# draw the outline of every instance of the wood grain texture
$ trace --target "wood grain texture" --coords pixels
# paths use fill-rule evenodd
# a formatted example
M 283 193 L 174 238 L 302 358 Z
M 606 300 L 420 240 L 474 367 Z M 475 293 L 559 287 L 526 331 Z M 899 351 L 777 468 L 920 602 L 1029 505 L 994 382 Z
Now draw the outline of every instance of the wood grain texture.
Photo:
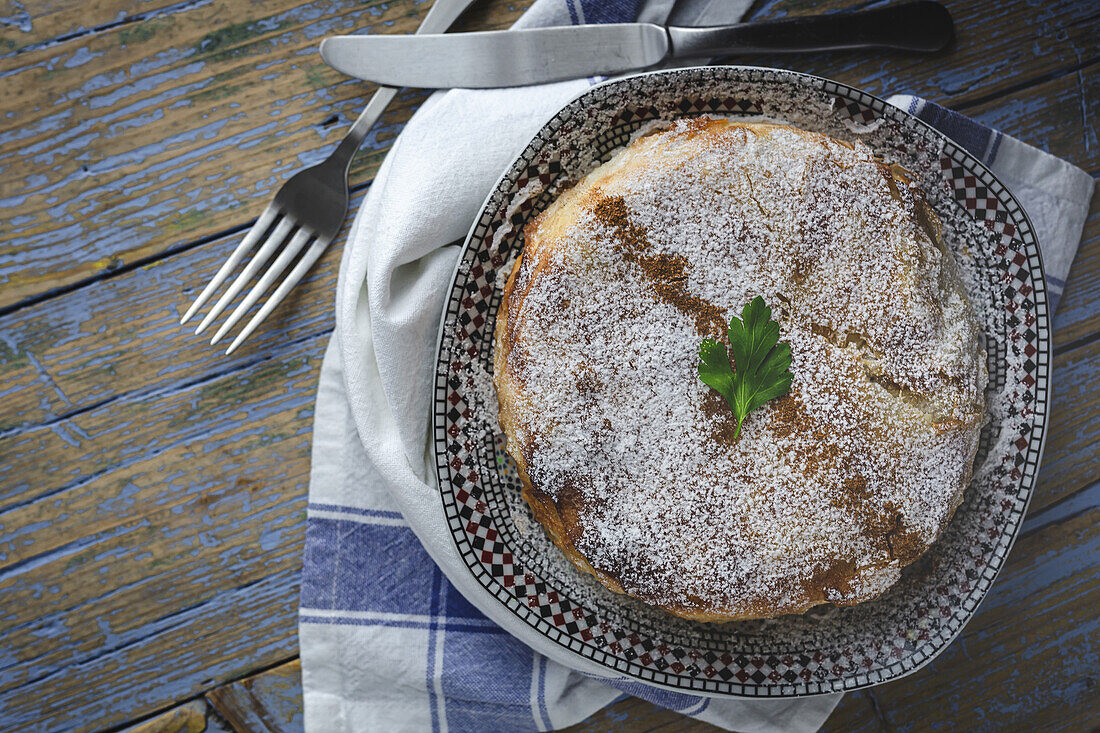
M 964 632 L 940 657 L 908 679 L 873 689 L 892 731 L 1004 731 L 1009 730 L 1084 731 L 1100 719 L 1100 697 L 1096 690 L 1096 673 L 1100 666 L 1100 638 L 1095 625 L 1095 610 L 1100 604 L 1100 581 L 1095 572 L 1095 560 L 1100 552 L 1100 507 L 1093 498 L 1086 510 L 1021 536 L 1005 570 Z
M 55 426 L 61 431 L 73 416 L 128 395 L 152 392 L 193 381 L 202 375 L 232 371 L 252 365 L 294 343 L 332 328 L 332 293 L 335 282 L 336 266 L 346 233 L 342 233 L 307 277 L 289 296 L 287 300 L 235 354 L 229 357 L 209 346 L 206 338 L 193 336 L 193 327 L 179 325 L 179 316 L 238 243 L 238 235 L 228 235 L 170 258 L 52 299 L 36 307 L 0 317 L 0 367 L 6 376 L 0 395 L 6 406 L 0 417 L 0 436 L 9 437 L 36 426 Z
M 171 726 L 204 708 L 209 731 L 231 729 L 214 707 L 241 724 L 291 731 L 300 719 L 295 703 L 296 607 L 316 371 L 332 326 L 332 290 L 342 240 L 242 350 L 227 358 L 176 324 L 183 308 L 212 275 L 282 179 L 323 154 L 357 114 L 370 88 L 323 67 L 313 50 L 319 37 L 334 31 L 409 32 L 427 9 L 427 4 L 217 0 L 42 0 L 0 12 L 0 328 L 0 730 L 90 730 L 132 723 Z M 1044 464 L 1025 530 L 991 596 L 957 643 L 920 675 L 846 697 L 826 727 L 828 731 L 1073 729 L 1096 717 L 1096 520 L 1100 424 L 1100 201 L 1095 201 L 1055 325 L 1054 405 Z M 951 2 L 960 30 L 957 48 L 940 58 L 845 54 L 750 59 L 830 76 L 878 93 L 913 92 L 932 97 L 1100 174 L 1096 126 L 1100 9 L 1085 1 L 979 3 Z M 637 701 L 625 700 L 575 730 L 673 731 L 714 729 Z M 425 93 L 403 94 L 374 133 L 353 171 L 357 202 L 396 133 Z M 527 3 L 482 2 L 459 23 L 468 29 L 509 24 Z M 753 10 L 757 17 L 778 17 L 849 4 L 767 0 Z
M 226 405 L 220 412 L 230 426 L 182 437 L 160 450 L 81 483 L 64 496 L 31 503 L 3 515 L 3 533 L 14 536 L 4 551 L 25 553 L 0 571 L 0 592 L 6 600 L 0 619 L 0 633 L 10 646 L 0 659 L 0 721 L 45 728 L 106 725 L 162 706 L 296 653 L 295 615 L 308 471 L 309 427 L 316 374 L 325 339 L 318 335 L 260 370 L 241 370 L 169 395 L 169 409 L 156 408 L 156 396 L 136 404 L 130 415 L 153 415 L 145 430 L 157 431 L 160 421 L 202 422 L 212 403 Z
M 193 240 L 231 229 L 258 215 L 280 183 L 305 165 L 321 162 L 357 116 L 371 88 L 325 66 L 315 49 L 325 34 L 361 32 L 411 33 L 427 10 L 427 4 L 369 2 L 362 4 L 273 0 L 252 6 L 242 22 L 238 0 L 214 0 L 182 6 L 169 16 L 156 14 L 97 33 L 0 59 L 0 95 L 20 102 L 5 110 L 0 150 L 0 207 L 19 208 L 20 215 L 5 221 L 0 229 L 0 308 L 60 286 L 94 277 Z M 401 125 L 428 93 L 420 91 L 401 94 L 369 135 L 352 171 L 352 184 L 362 184 L 372 176 Z M 500 27 L 512 23 L 523 6 L 497 4 L 476 20 L 479 27 Z M 272 96 L 273 85 L 285 92 Z
M 295 733 L 303 729 L 303 710 L 301 694 L 301 669 L 299 660 L 295 659 L 273 669 L 215 689 L 207 693 L 206 697 L 221 716 L 231 724 L 235 730 L 251 733 Z
M 155 714 L 138 723 L 121 729 L 118 733 L 190 733 L 194 730 L 203 733 L 239 733 L 214 710 L 207 700 L 193 700 L 159 714 Z
M 0 6 L 0 55 L 8 56 L 61 40 L 72 40 L 81 36 L 100 32 L 104 29 L 133 22 L 138 19 L 168 15 L 173 7 L 179 5 L 179 0 L 54 0 L 48 2 L 27 2 L 9 0 Z
M 951 11 L 955 24 L 955 44 L 946 51 L 933 57 L 900 53 L 868 54 L 859 51 L 829 54 L 787 54 L 738 58 L 739 62 L 781 67 L 818 74 L 854 85 L 882 97 L 900 93 L 917 94 L 963 110 L 983 101 L 1007 96 L 1026 86 L 1097 61 L 1100 56 L 1100 12 L 1090 0 L 1057 2 L 1005 2 L 991 3 L 948 0 L 941 3 Z M 756 4 L 750 18 L 759 19 L 819 13 L 823 4 L 813 0 L 766 0 Z M 852 3 L 840 2 L 833 5 L 850 8 Z
M 209 730 L 207 723 L 207 704 L 203 701 L 192 701 L 142 722 L 126 728 L 122 733 L 202 733 Z

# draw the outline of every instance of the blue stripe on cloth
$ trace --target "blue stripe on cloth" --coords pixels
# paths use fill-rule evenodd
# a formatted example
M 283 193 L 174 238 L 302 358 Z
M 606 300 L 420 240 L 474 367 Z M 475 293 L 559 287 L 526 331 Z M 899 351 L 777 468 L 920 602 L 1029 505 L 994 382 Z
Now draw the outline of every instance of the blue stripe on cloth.
M 406 619 L 375 618 L 356 616 L 322 616 L 310 613 L 309 608 L 304 608 L 300 617 L 300 622 L 326 625 L 371 626 L 379 626 L 389 628 L 406 628 L 426 630 L 430 629 L 434 626 L 448 632 L 456 632 L 507 636 L 507 632 L 494 624 L 479 624 L 460 621 L 456 622 L 445 619 L 438 619 L 433 622 L 425 620 Z
M 580 21 L 577 10 L 574 4 L 574 0 L 565 0 L 565 3 L 568 9 L 571 24 L 576 25 L 580 24 Z
M 966 117 L 925 99 L 916 112 L 916 116 L 939 130 L 985 163 L 989 163 L 990 145 L 992 130 Z
M 547 658 L 540 655 L 537 660 L 538 668 L 538 682 L 536 698 L 536 702 L 539 715 L 541 719 L 541 727 L 546 730 L 552 730 L 553 728 L 549 714 L 546 699 L 546 689 L 545 685 L 547 666 Z
M 642 0 L 576 0 L 581 6 L 585 23 L 609 23 L 630 22 L 636 19 L 641 8 Z M 569 11 L 573 12 L 572 5 Z M 573 0 L 569 0 L 571 6 Z
M 706 710 L 711 700 L 710 698 L 701 698 L 699 702 L 695 707 L 679 711 L 682 714 L 688 716 L 697 716 Z
M 414 616 L 431 614 L 433 603 L 440 603 L 440 609 L 450 618 L 485 620 L 484 615 L 464 599 L 447 581 L 443 580 L 442 601 L 434 599 L 426 582 L 427 574 L 440 572 L 409 527 L 364 523 L 351 520 L 311 517 L 307 519 L 306 542 L 302 580 L 301 605 L 307 609 L 405 614 Z
M 450 619 L 460 618 L 467 619 L 488 620 L 477 608 L 470 604 L 468 600 L 450 584 L 450 582 L 445 580 L 445 615 Z
M 374 517 L 392 519 L 404 519 L 400 512 L 378 510 L 364 509 L 342 505 L 311 502 L 307 504 L 307 510 L 320 511 L 336 512 L 367 517 Z
M 462 634 L 446 634 L 443 646 L 442 690 L 446 703 L 446 724 L 450 733 L 468 733 L 537 731 L 539 727 L 531 695 L 535 660 L 533 651 L 510 635 L 491 636 Z
M 426 680 L 433 733 L 441 730 L 438 707 L 438 700 L 436 692 L 436 656 L 444 651 L 436 649 L 439 639 L 437 632 L 438 626 L 438 613 L 441 609 L 437 602 L 442 593 L 442 572 L 433 563 L 430 567 L 432 579 L 430 597 L 431 597 L 428 648 L 426 667 Z
M 655 688 L 644 684 L 627 680 L 609 680 L 609 684 L 630 695 L 650 702 L 661 707 L 682 713 L 691 710 L 708 698 Z M 700 712 L 707 706 L 705 705 L 694 712 Z
M 984 162 L 988 165 L 992 166 L 996 159 L 999 148 L 1004 135 L 998 131 L 994 131 L 994 139 L 989 152 L 987 158 Z

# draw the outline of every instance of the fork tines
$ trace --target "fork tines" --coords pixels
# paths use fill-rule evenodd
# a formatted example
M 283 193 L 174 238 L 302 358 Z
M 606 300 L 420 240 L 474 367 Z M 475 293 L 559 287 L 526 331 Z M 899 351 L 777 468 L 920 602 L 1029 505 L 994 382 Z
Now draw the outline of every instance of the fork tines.
M 258 242 L 263 242 L 245 267 L 202 320 L 196 329 L 195 334 L 202 333 L 210 324 L 244 288 L 293 232 L 291 239 L 282 249 L 272 264 L 213 336 L 210 343 L 215 345 L 234 326 L 276 280 L 315 235 L 307 226 L 297 224 L 288 214 L 278 210 L 273 203 L 267 207 L 229 257 L 202 291 L 181 319 L 180 323 L 186 323 L 209 299 Z M 271 296 L 236 337 L 225 353 L 231 354 L 283 299 L 322 254 L 327 243 L 317 239 Z

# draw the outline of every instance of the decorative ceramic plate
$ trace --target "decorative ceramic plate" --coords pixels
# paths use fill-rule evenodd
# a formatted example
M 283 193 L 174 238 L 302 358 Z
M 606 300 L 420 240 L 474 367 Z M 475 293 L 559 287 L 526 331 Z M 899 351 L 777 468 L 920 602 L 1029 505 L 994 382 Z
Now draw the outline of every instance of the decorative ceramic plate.
M 462 251 L 441 329 L 433 420 L 440 494 L 455 543 L 471 574 L 507 609 L 550 640 L 613 673 L 667 689 L 716 696 L 804 696 L 870 686 L 911 673 L 943 650 L 972 616 L 1006 558 L 1025 513 L 1037 473 L 1045 433 L 1051 349 L 1047 299 L 1038 246 L 1025 212 L 1005 187 L 975 158 L 921 121 L 875 97 L 834 81 L 785 71 L 747 67 L 706 67 L 645 74 L 599 84 L 569 103 L 548 122 L 506 172 L 485 203 Z M 497 406 L 491 383 L 493 329 L 504 281 L 523 240 L 523 226 L 568 186 L 630 141 L 633 133 L 657 121 L 698 115 L 731 116 L 778 121 L 869 145 L 879 157 L 913 172 L 944 224 L 944 238 L 955 254 L 983 329 L 989 369 L 988 411 L 973 476 L 961 506 L 940 539 L 880 598 L 851 608 L 821 606 L 805 614 L 758 621 L 704 624 L 677 618 L 610 591 L 569 564 L 530 515 L 495 421 Z

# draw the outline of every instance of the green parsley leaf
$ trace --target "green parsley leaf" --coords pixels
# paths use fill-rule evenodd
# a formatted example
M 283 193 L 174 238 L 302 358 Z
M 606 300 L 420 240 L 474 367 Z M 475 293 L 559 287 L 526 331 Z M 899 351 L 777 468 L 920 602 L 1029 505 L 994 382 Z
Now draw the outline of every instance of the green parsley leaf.
M 699 348 L 698 378 L 725 398 L 738 420 L 735 438 L 739 436 L 742 423 L 748 414 L 768 401 L 788 393 L 794 376 L 790 373 L 791 354 L 789 343 L 779 341 L 779 323 L 770 319 L 772 311 L 758 295 L 743 308 L 741 320 L 735 316 L 731 319 L 728 330 L 729 347 L 712 339 L 704 339 Z M 729 357 L 732 353 L 732 367 Z

